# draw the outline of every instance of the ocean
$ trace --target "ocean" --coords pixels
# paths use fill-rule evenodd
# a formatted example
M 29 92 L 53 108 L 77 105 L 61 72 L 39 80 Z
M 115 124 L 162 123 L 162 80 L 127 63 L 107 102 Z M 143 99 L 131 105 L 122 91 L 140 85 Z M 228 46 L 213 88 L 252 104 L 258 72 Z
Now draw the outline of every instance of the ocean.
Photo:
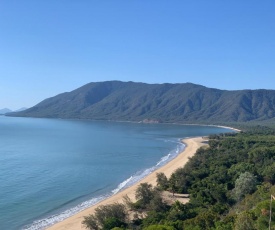
M 157 124 L 148 124 L 121 122 L 73 120 L 26 118 L 17 118 L 0 116 L 0 229 L 7 229 L 11 230 L 20 229 L 43 229 L 72 215 L 130 186 L 175 157 L 184 149 L 184 145 L 179 140 L 183 138 L 228 132 L 233 130 L 218 127 L 189 125 Z

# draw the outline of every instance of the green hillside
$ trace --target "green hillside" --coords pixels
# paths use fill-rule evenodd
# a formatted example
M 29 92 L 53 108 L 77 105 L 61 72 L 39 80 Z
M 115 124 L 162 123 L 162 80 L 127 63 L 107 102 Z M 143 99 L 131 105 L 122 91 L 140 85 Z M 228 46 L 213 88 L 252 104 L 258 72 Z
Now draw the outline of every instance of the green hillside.
M 272 119 L 275 115 L 275 90 L 245 90 L 231 91 L 215 89 L 189 83 L 179 84 L 150 84 L 130 82 L 109 81 L 107 82 L 90 83 L 70 92 L 63 93 L 54 97 L 46 99 L 33 107 L 22 112 L 14 113 L 9 114 L 13 116 L 42 117 L 53 118 L 70 118 L 83 119 L 106 120 L 135 121 L 141 121 L 147 119 L 162 122 L 207 123 L 261 121 Z

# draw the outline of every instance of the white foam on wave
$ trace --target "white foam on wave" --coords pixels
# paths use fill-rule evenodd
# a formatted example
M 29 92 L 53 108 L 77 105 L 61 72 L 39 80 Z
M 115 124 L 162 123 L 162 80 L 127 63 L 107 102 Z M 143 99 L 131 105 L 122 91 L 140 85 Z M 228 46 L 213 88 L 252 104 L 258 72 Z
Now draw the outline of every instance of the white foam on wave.
M 142 171 L 140 171 L 131 176 L 127 179 L 121 183 L 120 183 L 118 187 L 112 191 L 114 195 L 122 190 L 127 188 L 138 182 L 157 169 L 164 165 L 168 162 L 175 158 L 178 154 L 184 150 L 185 146 L 184 144 L 178 141 L 170 141 L 173 142 L 179 143 L 178 144 L 177 148 L 169 152 L 168 155 L 163 156 L 160 160 L 156 165 L 150 168 L 148 168 Z
M 131 180 L 132 182 L 133 176 L 130 177 L 121 183 L 120 183 L 116 189 L 112 190 L 112 193 L 115 194 L 122 190 L 124 188 L 126 187 L 124 186 L 128 186 L 127 185 Z
M 87 208 L 92 206 L 109 197 L 129 187 L 138 182 L 154 171 L 173 159 L 180 153 L 184 150 L 185 146 L 184 144 L 178 141 L 170 141 L 178 143 L 177 148 L 171 151 L 166 155 L 161 158 L 159 162 L 154 166 L 138 172 L 131 176 L 127 179 L 118 185 L 116 189 L 112 190 L 111 193 L 96 197 L 82 203 L 72 208 L 62 212 L 62 213 L 50 216 L 50 217 L 35 221 L 31 224 L 23 228 L 23 230 L 41 230 L 53 225 L 66 219 Z
M 50 216 L 50 217 L 35 221 L 30 225 L 25 226 L 23 229 L 24 230 L 41 230 L 46 228 L 72 216 L 77 213 L 78 213 L 83 210 L 96 204 L 105 199 L 109 197 L 111 195 L 101 195 L 103 196 L 96 197 L 82 203 L 70 209 L 63 211 L 62 213 Z

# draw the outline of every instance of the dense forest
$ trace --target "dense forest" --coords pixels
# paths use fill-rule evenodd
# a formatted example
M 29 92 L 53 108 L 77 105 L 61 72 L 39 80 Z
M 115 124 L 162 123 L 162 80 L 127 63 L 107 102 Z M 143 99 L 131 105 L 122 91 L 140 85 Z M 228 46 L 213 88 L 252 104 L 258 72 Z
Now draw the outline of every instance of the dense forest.
M 85 217 L 83 224 L 89 229 L 118 230 L 133 229 L 156 230 L 252 230 L 260 230 L 269 229 L 270 215 L 270 206 L 272 211 L 271 229 L 275 230 L 275 200 L 271 203 L 271 194 L 275 195 L 275 131 L 269 128 L 257 127 L 248 131 L 232 134 L 213 135 L 209 137 L 209 146 L 205 148 L 200 148 L 184 167 L 176 170 L 169 179 L 163 174 L 157 174 L 158 186 L 154 188 L 149 184 L 141 184 L 136 191 L 137 202 L 133 202 L 125 196 L 125 204 L 114 204 L 97 208 L 95 214 Z M 177 201 L 172 204 L 166 203 L 162 197 L 164 189 L 173 193 L 190 194 L 189 203 L 183 204 Z
M 232 91 L 209 88 L 203 86 L 190 83 L 176 84 L 150 84 L 131 82 L 109 81 L 107 82 L 100 82 L 90 83 L 70 92 L 63 93 L 53 97 L 46 99 L 33 107 L 21 112 L 11 113 L 8 116 L 38 117 L 76 119 L 81 119 L 104 120 L 145 122 L 186 123 L 196 123 L 211 124 L 235 122 L 259 122 L 272 120 L 275 116 L 275 90 L 238 90 Z

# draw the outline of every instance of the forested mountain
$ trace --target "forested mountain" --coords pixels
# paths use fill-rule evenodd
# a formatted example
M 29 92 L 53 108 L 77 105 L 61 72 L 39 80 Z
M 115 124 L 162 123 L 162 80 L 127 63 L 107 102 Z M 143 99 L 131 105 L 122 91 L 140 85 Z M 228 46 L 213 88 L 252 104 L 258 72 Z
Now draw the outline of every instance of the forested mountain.
M 109 81 L 107 82 L 90 83 L 70 92 L 63 93 L 51 98 L 46 99 L 33 107 L 22 112 L 12 113 L 9 115 L 16 116 L 59 118 L 70 118 L 85 119 L 108 120 L 133 121 L 141 121 L 145 120 L 163 122 L 180 122 L 189 123 L 194 122 L 199 123 L 236 122 L 257 121 L 267 120 L 275 117 L 275 90 L 240 90 L 232 91 L 215 89 L 189 83 L 179 84 L 150 84 L 130 82 Z

